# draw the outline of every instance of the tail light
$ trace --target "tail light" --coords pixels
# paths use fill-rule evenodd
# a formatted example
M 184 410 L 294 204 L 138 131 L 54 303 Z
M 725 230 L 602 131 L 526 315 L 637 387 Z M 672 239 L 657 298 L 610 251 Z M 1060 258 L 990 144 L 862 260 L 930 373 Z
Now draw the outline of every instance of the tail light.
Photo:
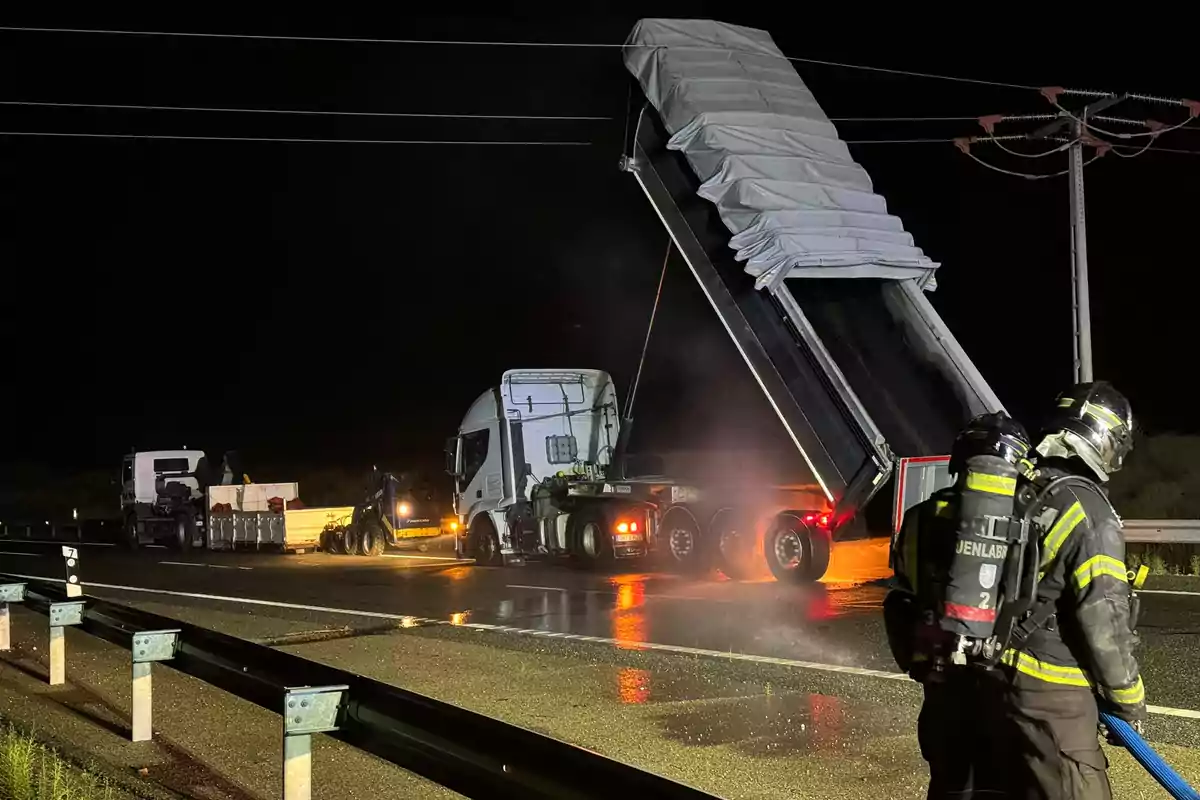
M 809 513 L 804 516 L 803 521 L 807 524 L 814 524 L 822 528 L 828 528 L 830 523 L 830 514 L 826 513 Z
M 639 524 L 635 521 L 627 521 L 623 520 L 616 523 L 614 527 L 616 541 L 635 541 L 639 539 Z

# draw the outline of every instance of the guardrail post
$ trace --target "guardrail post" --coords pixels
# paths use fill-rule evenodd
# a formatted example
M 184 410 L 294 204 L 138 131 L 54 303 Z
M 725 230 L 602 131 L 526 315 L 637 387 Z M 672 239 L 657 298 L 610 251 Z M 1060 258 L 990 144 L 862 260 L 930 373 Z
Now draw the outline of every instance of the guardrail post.
M 78 573 L 79 556 L 77 548 L 66 546 L 62 546 L 62 554 L 65 561 L 66 573 L 66 593 L 69 598 L 78 597 L 82 595 L 82 587 Z
M 11 649 L 11 622 L 9 604 L 24 602 L 26 583 L 0 584 L 0 651 L 7 651 Z
M 166 661 L 174 658 L 178 648 L 180 629 L 143 631 L 133 635 L 131 645 L 132 667 L 132 707 L 131 738 L 132 742 L 149 741 L 152 737 L 152 664 L 157 661 Z
M 85 601 L 70 601 L 49 604 L 50 639 L 49 646 L 50 668 L 49 685 L 54 686 L 65 683 L 66 666 L 65 657 L 65 626 L 79 625 L 82 621 Z
M 283 781 L 282 794 L 283 800 L 312 800 L 312 776 L 311 739 L 313 734 L 337 730 L 341 711 L 344 706 L 348 685 L 290 688 L 286 689 L 283 712 Z

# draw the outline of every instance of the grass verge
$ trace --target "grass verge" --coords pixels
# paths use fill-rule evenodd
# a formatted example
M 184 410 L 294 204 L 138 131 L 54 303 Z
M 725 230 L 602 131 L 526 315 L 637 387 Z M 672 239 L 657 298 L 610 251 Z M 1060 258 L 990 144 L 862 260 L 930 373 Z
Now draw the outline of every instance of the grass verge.
M 9 724 L 0 729 L 0 800 L 116 800 L 123 796 L 104 778 L 78 768 L 66 761 L 53 749 L 41 744 L 28 735 L 21 733 Z

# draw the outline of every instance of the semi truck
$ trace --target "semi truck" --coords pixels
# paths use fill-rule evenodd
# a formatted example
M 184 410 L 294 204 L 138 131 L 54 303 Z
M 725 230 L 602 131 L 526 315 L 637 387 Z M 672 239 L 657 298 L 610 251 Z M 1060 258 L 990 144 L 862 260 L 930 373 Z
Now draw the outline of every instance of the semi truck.
M 520 563 L 533 555 L 564 555 L 582 563 L 659 553 L 683 565 L 703 564 L 707 553 L 736 576 L 738 557 L 758 548 L 776 578 L 801 581 L 819 579 L 826 569 L 831 543 L 855 530 L 860 513 L 898 468 L 945 453 L 958 430 L 976 414 L 1003 410 L 1003 406 L 929 301 L 938 268 L 894 216 L 792 65 L 765 31 L 706 20 L 645 19 L 636 24 L 623 49 L 624 64 L 632 79 L 630 123 L 620 167 L 638 184 L 811 474 L 814 491 L 793 496 L 728 497 L 661 476 L 627 477 L 624 456 L 631 420 L 619 418 L 612 380 L 598 369 L 513 370 L 473 404 L 446 449 L 460 522 L 459 553 L 485 563 Z
M 317 548 L 326 517 L 339 509 L 297 509 L 299 492 L 297 483 L 251 483 L 240 467 L 235 453 L 226 454 L 220 466 L 211 464 L 203 450 L 134 451 L 123 458 L 120 503 L 123 519 L 123 544 L 132 550 L 148 544 L 163 544 L 174 549 L 186 551 L 198 547 L 220 550 L 247 546 L 279 548 L 290 552 Z

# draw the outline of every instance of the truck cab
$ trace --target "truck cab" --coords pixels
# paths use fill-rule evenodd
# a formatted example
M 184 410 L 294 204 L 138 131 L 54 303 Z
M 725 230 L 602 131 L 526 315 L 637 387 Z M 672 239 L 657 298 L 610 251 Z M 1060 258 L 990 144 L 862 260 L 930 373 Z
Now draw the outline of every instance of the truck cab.
M 587 559 L 644 555 L 648 546 L 641 505 L 645 492 L 635 492 L 629 483 L 607 481 L 620 429 L 616 389 L 608 373 L 593 369 L 523 369 L 504 372 L 499 386 L 482 393 L 469 408 L 456 435 L 447 442 L 447 470 L 455 479 L 454 508 L 460 520 L 458 542 L 460 555 L 469 552 L 482 563 L 521 562 L 527 554 L 562 555 L 574 552 Z M 622 497 L 624 502 L 607 502 Z M 602 504 L 604 513 L 595 510 Z
M 198 476 L 207 460 L 204 451 L 179 449 L 130 453 L 123 458 L 122 467 L 120 504 L 124 522 L 124 542 L 128 547 L 136 548 L 143 544 L 164 540 L 180 549 L 190 549 L 203 522 L 203 505 L 204 489 Z

